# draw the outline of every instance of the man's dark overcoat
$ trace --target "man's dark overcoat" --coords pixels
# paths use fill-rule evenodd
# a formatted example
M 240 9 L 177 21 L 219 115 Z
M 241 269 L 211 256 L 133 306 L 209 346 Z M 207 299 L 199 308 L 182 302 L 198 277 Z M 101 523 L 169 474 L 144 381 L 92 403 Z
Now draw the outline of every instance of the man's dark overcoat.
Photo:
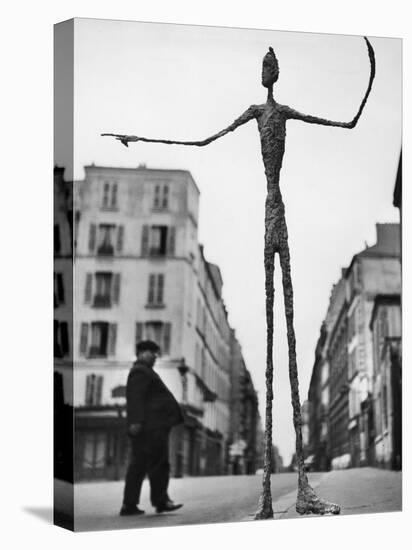
M 181 409 L 178 403 L 173 395 L 163 382 L 160 377 L 153 369 L 138 361 L 136 361 L 129 373 L 126 390 L 127 406 L 127 421 L 129 426 L 132 424 L 141 424 L 144 431 L 150 431 L 165 428 L 169 428 L 184 421 Z

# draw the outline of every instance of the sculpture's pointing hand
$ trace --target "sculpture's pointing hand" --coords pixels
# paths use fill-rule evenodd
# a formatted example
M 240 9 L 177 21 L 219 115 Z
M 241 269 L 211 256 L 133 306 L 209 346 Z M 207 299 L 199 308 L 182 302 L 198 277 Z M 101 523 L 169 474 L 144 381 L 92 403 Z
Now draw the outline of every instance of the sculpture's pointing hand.
M 136 137 L 138 136 L 128 135 L 122 135 L 110 133 L 102 133 L 101 136 L 108 136 L 115 137 L 115 139 L 120 141 L 121 143 L 127 147 L 129 142 L 135 142 L 139 141 L 140 138 Z

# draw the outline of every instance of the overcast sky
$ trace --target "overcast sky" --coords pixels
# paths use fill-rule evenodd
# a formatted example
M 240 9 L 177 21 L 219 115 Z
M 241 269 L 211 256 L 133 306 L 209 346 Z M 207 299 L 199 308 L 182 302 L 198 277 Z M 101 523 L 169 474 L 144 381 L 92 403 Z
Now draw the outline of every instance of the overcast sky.
M 199 233 L 208 260 L 220 266 L 224 282 L 223 291 L 231 325 L 235 328 L 259 395 L 261 414 L 264 419 L 265 324 L 263 252 L 265 181 L 257 124 L 253 121 L 204 148 L 196 148 L 138 143 L 126 148 L 109 138 L 99 137 L 103 131 L 182 140 L 202 139 L 224 128 L 252 104 L 265 103 L 267 91 L 260 85 L 261 61 L 269 46 L 273 47 L 279 60 L 280 76 L 273 92 L 276 100 L 305 113 L 348 122 L 355 115 L 369 79 L 369 58 L 362 37 L 333 35 L 77 19 L 75 29 L 75 179 L 84 178 L 83 167 L 89 163 L 136 168 L 142 162 L 149 168 L 189 169 L 201 191 Z M 398 221 L 398 211 L 392 207 L 392 196 L 401 141 L 401 40 L 369 37 L 376 53 L 377 71 L 372 93 L 356 129 L 350 130 L 322 127 L 289 120 L 281 181 L 287 216 L 295 297 L 295 321 L 301 401 L 306 399 L 320 325 L 326 312 L 332 285 L 338 280 L 341 267 L 347 266 L 355 253 L 375 242 L 375 223 Z M 294 442 L 280 268 L 276 265 L 274 395 L 274 439 L 287 464 L 294 450 Z M 65 151 L 56 151 L 56 163 L 66 164 Z

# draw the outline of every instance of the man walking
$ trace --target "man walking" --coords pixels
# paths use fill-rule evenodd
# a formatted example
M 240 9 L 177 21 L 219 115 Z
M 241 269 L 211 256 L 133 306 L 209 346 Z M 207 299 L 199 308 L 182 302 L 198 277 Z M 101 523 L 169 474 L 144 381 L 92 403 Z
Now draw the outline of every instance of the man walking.
M 138 343 L 136 347 L 137 359 L 129 373 L 126 390 L 128 434 L 130 438 L 132 454 L 126 477 L 122 507 L 119 514 L 123 516 L 144 514 L 138 507 L 142 483 L 147 474 L 149 478 L 152 504 L 158 513 L 174 511 L 182 507 L 182 504 L 177 504 L 170 500 L 167 494 L 169 479 L 168 441 L 171 428 L 183 421 L 183 414 L 177 401 L 153 368 L 157 355 L 161 352 L 159 347 L 154 341 L 146 340 Z

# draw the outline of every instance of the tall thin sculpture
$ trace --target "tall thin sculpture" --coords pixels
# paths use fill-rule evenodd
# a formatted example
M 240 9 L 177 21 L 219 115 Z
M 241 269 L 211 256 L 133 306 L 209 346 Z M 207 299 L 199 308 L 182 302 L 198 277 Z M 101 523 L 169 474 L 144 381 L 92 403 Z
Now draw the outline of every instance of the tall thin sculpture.
M 370 76 L 367 90 L 356 115 L 351 122 L 338 122 L 303 114 L 287 106 L 277 103 L 273 96 L 273 85 L 278 80 L 279 72 L 278 61 L 271 46 L 263 59 L 262 76 L 262 84 L 268 91 L 267 100 L 265 104 L 251 106 L 228 127 L 212 136 L 201 141 L 179 141 L 106 133 L 102 136 L 113 136 L 125 146 L 130 142 L 147 142 L 194 146 L 205 146 L 253 119 L 257 120 L 261 143 L 261 148 L 267 183 L 267 194 L 265 208 L 265 236 L 264 253 L 267 339 L 266 370 L 266 406 L 265 449 L 263 487 L 255 519 L 267 519 L 273 517 L 270 477 L 272 468 L 272 412 L 273 390 L 273 322 L 274 288 L 274 271 L 275 253 L 279 255 L 282 277 L 289 357 L 289 373 L 293 413 L 293 420 L 296 437 L 296 452 L 298 471 L 298 491 L 296 509 L 299 514 L 340 514 L 340 506 L 326 501 L 318 497 L 310 485 L 305 472 L 301 428 L 302 421 L 299 394 L 294 325 L 293 293 L 285 209 L 279 184 L 280 173 L 285 148 L 286 120 L 294 119 L 309 123 L 351 129 L 355 127 L 369 96 L 375 74 L 375 61 L 374 50 L 365 36 L 370 63 Z

